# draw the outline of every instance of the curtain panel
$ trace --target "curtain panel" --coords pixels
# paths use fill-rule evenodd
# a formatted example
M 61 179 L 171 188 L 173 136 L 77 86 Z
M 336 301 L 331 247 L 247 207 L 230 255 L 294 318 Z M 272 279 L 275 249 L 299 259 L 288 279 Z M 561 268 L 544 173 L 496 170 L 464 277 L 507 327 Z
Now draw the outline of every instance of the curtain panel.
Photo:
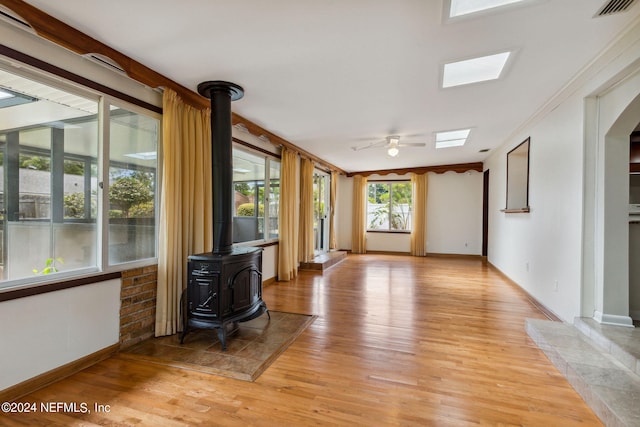
M 367 214 L 366 210 L 367 204 L 367 178 L 357 174 L 354 178 L 353 190 L 352 237 L 352 253 L 360 254 L 361 253 L 366 253 L 366 234 Z
M 281 154 L 280 194 L 279 209 L 279 234 L 278 257 L 278 281 L 285 281 L 291 280 L 297 276 L 298 268 L 298 233 L 299 229 L 298 218 L 298 190 L 297 185 L 299 173 L 298 156 L 294 151 L 283 148 Z
M 310 159 L 302 158 L 301 161 L 300 187 L 300 205 L 299 256 L 299 262 L 307 262 L 312 260 L 314 256 L 314 216 L 313 207 L 314 197 L 313 193 L 314 163 Z
M 427 204 L 428 182 L 428 178 L 426 173 L 420 175 L 413 173 L 411 174 L 412 190 L 412 206 L 413 210 L 412 219 L 411 243 L 410 252 L 412 256 L 426 256 L 427 251 L 426 244 L 426 214 Z
M 338 173 L 335 171 L 331 171 L 330 196 L 329 194 L 330 200 L 329 227 L 329 249 L 337 249 L 337 239 L 335 225 L 335 216 L 337 193 L 337 187 Z
M 211 138 L 210 109 L 199 110 L 187 104 L 171 89 L 165 89 L 163 97 L 163 158 L 159 232 L 158 277 L 155 336 L 172 335 L 182 329 L 180 314 L 180 301 L 183 290 L 186 286 L 186 267 L 188 255 L 210 251 L 212 247 L 212 202 L 211 179 Z

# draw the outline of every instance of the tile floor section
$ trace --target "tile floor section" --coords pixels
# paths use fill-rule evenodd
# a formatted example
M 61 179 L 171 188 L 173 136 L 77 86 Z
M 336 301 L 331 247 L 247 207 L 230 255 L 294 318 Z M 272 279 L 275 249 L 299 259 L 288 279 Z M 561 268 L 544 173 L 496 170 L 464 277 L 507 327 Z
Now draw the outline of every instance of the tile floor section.
M 248 381 L 254 381 L 304 330 L 316 317 L 307 315 L 270 311 L 271 319 L 265 314 L 256 319 L 238 324 L 237 331 L 227 336 L 227 351 L 223 352 L 215 329 L 200 329 L 190 332 L 185 338 L 184 343 L 180 345 L 179 334 L 146 340 L 120 353 L 121 357 L 127 357 L 165 365 L 215 374 Z
M 640 426 L 640 328 L 629 328 L 616 326 L 602 325 L 592 319 L 584 318 L 576 318 L 573 325 L 564 323 L 533 319 L 526 319 L 526 330 L 529 335 L 602 421 L 607 426 Z

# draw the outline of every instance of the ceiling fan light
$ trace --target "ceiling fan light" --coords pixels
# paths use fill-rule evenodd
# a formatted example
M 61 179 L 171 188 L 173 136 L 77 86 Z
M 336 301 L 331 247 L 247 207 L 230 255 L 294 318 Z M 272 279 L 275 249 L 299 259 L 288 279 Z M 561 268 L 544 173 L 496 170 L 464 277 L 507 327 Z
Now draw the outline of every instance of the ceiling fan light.
M 399 150 L 396 146 L 392 146 L 390 147 L 389 147 L 387 152 L 389 156 L 394 157 L 395 157 L 399 154 Z

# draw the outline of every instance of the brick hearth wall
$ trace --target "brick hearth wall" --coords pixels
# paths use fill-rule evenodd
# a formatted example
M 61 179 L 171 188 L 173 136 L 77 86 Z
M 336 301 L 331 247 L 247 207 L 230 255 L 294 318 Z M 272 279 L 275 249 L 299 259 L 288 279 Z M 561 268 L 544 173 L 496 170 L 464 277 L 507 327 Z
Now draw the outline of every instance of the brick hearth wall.
M 154 336 L 156 306 L 157 284 L 157 265 L 145 267 L 122 272 L 120 323 L 120 344 L 121 348 L 126 348 L 143 340 Z

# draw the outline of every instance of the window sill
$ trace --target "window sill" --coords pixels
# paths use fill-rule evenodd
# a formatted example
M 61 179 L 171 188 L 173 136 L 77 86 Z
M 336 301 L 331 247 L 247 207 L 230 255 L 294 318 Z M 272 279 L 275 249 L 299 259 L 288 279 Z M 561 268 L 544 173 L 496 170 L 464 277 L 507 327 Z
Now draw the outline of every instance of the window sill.
M 528 207 L 524 207 L 526 208 L 510 209 L 501 209 L 500 211 L 504 213 L 528 213 L 530 212 L 530 208 Z
M 411 234 L 411 230 L 366 230 L 367 233 L 381 233 L 400 234 Z
M 108 280 L 117 279 L 121 278 L 122 274 L 119 270 L 118 272 L 102 273 L 73 278 L 62 278 L 58 281 L 54 281 L 43 284 L 32 284 L 19 287 L 11 287 L 4 289 L 0 289 L 0 302 L 57 291 L 85 285 L 97 283 Z
M 279 240 L 277 239 L 272 239 L 268 240 L 259 240 L 243 242 L 239 242 L 233 243 L 234 246 L 243 247 L 266 247 L 273 246 L 279 244 Z

